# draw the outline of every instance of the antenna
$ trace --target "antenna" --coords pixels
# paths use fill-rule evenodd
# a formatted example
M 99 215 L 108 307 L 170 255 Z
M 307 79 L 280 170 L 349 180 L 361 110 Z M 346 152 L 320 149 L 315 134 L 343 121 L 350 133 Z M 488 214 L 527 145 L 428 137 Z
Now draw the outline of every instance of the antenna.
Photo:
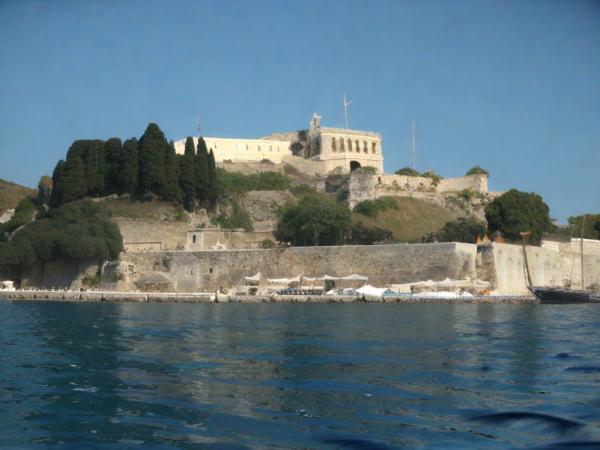
M 346 94 L 344 94 L 344 106 L 345 124 L 345 128 L 348 129 L 348 106 L 352 103 L 348 101 L 346 97 Z
M 197 114 L 196 117 L 195 130 L 197 130 L 199 135 L 200 135 L 200 125 L 199 114 Z
M 412 168 L 416 170 L 416 158 L 415 139 L 415 120 L 413 116 L 412 125 Z

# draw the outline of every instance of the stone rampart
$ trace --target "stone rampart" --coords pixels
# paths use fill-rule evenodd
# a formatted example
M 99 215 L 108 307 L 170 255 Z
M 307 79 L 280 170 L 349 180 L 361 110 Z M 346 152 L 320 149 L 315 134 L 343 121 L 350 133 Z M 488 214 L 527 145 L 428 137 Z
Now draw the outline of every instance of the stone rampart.
M 147 219 L 138 219 L 114 218 L 121 232 L 126 252 L 133 251 L 148 251 L 184 249 L 186 244 L 187 232 L 190 226 L 187 222 L 171 221 L 163 221 Z
M 476 277 L 476 246 L 472 244 L 452 243 L 434 244 L 389 245 L 373 246 L 298 247 L 294 248 L 266 250 L 246 250 L 186 252 L 134 253 L 127 254 L 127 261 L 135 267 L 134 272 L 138 278 L 147 272 L 160 272 L 171 280 L 171 287 L 179 292 L 210 291 L 220 287 L 229 287 L 242 283 L 245 276 L 251 276 L 260 271 L 264 277 L 275 278 L 298 276 L 346 275 L 357 273 L 369 276 L 369 282 L 374 285 L 383 286 L 389 283 L 407 282 L 428 279 L 441 280 L 447 277 L 455 278 Z
M 577 252 L 564 252 L 542 247 L 526 246 L 525 251 L 521 245 L 492 243 L 494 244 L 479 247 L 478 264 L 478 273 L 482 278 L 487 279 L 494 285 L 497 293 L 501 295 L 519 295 L 527 293 L 527 265 L 531 279 L 532 286 L 561 287 L 570 286 L 574 288 L 581 288 L 581 254 Z M 595 285 L 600 285 L 600 255 L 592 254 L 586 254 L 584 248 L 584 273 L 585 287 L 589 288 Z

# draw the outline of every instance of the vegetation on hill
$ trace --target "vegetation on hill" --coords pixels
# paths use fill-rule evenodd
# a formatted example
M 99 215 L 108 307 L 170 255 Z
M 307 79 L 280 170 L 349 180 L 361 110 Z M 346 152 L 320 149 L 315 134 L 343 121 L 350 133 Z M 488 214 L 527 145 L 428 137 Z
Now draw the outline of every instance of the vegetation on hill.
M 359 203 L 353 208 L 353 212 L 359 214 L 372 218 L 377 216 L 381 212 L 387 211 L 389 209 L 398 209 L 398 205 L 396 201 L 393 197 L 381 197 L 371 201 L 367 200 L 363 201 Z
M 587 239 L 600 239 L 600 214 L 586 214 L 584 219 L 584 215 L 574 216 L 567 218 L 568 225 L 564 230 L 562 234 L 568 235 L 573 237 L 580 238 L 583 230 L 583 237 Z
M 392 233 L 392 237 L 394 241 L 403 242 L 419 242 L 427 234 L 439 231 L 446 223 L 455 220 L 455 216 L 446 209 L 438 205 L 423 200 L 406 197 L 399 197 L 391 199 L 396 203 L 396 208 L 390 208 L 380 211 L 373 217 L 357 213 L 355 208 L 353 218 L 355 222 L 370 228 L 376 227 L 381 229 L 388 230 Z
M 36 194 L 35 190 L 4 180 L 0 179 L 0 214 L 9 209 L 13 209 L 25 198 L 32 197 Z
M 12 218 L 8 222 L 0 224 L 0 242 L 8 239 L 9 235 L 19 228 L 33 221 L 36 214 L 36 208 L 33 202 L 30 198 L 25 198 L 19 203 L 15 209 L 15 212 Z
M 51 210 L 45 218 L 40 219 L 17 231 L 8 242 L 0 242 L 0 267 L 14 270 L 19 273 L 36 263 L 57 260 L 79 260 L 91 258 L 108 259 L 115 259 L 123 248 L 122 238 L 117 226 L 110 221 L 104 209 L 92 201 L 85 200 L 78 202 L 73 202 Z
M 471 175 L 475 175 L 479 174 L 488 176 L 489 178 L 489 171 L 488 171 L 480 166 L 478 164 L 467 171 L 465 175 L 467 176 Z
M 228 194 L 233 193 L 238 194 L 250 191 L 284 190 L 288 189 L 290 185 L 289 180 L 286 176 L 278 172 L 267 171 L 255 174 L 246 175 L 238 172 L 228 172 L 221 169 L 217 169 L 217 173 L 219 178 L 221 188 L 223 193 Z
M 156 124 L 150 123 L 139 140 L 132 138 L 122 143 L 118 137 L 105 140 L 76 140 L 71 146 L 64 161 L 59 161 L 55 168 L 52 178 L 52 191 L 49 202 L 54 207 L 87 197 L 98 197 L 114 194 L 128 194 L 135 199 L 142 199 L 155 197 L 182 205 L 190 211 L 198 207 L 214 208 L 218 199 L 219 185 L 213 150 L 208 151 L 204 139 L 200 137 L 195 147 L 192 138 L 187 138 L 184 155 L 176 154 L 173 144 L 167 142 L 164 134 Z
M 522 240 L 522 233 L 528 233 L 527 242 L 538 246 L 543 234 L 553 229 L 548 207 L 539 194 L 522 192 L 512 188 L 486 206 L 485 213 L 490 233 L 500 232 L 506 239 L 518 242 Z
M 424 239 L 424 242 L 454 242 L 475 243 L 478 237 L 484 237 L 486 230 L 486 225 L 473 218 L 459 218 L 458 220 L 446 223 L 440 231 L 428 234 Z
M 420 172 L 410 167 L 405 167 L 400 169 L 399 169 L 394 173 L 397 175 L 412 176 L 416 177 L 421 176 Z

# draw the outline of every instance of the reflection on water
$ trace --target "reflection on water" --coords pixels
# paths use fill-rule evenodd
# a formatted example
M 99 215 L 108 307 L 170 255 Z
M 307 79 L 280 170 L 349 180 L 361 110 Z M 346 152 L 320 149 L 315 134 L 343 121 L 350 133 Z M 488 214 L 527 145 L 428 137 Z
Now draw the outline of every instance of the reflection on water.
M 54 444 L 59 448 L 129 448 L 133 447 L 178 448 L 505 448 L 541 446 L 545 448 L 596 447 L 600 436 L 600 309 L 595 305 L 559 306 L 519 305 L 365 305 L 220 304 L 214 305 L 20 303 L 0 302 L 0 444 L 12 449 Z

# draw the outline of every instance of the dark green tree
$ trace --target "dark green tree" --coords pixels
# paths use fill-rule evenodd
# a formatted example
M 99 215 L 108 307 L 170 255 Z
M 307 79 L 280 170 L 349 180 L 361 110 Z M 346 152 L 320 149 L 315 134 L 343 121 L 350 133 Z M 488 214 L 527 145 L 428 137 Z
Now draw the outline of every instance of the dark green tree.
M 186 210 L 191 211 L 193 210 L 195 205 L 197 180 L 196 181 L 195 158 L 195 146 L 192 137 L 187 137 L 185 144 L 184 156 L 181 158 L 180 181 L 180 185 L 183 195 L 183 203 Z
M 400 169 L 395 172 L 396 175 L 415 176 L 422 176 L 419 172 L 412 168 L 408 167 L 405 167 Z
M 52 189 L 50 197 L 50 206 L 54 207 L 58 206 L 63 203 L 62 198 L 62 194 L 66 162 L 63 160 L 59 160 L 54 169 L 52 176 Z
M 122 141 L 118 138 L 109 138 L 104 144 L 104 150 L 106 164 L 105 177 L 105 194 L 113 194 L 115 193 L 120 194 L 124 192 L 120 183 L 119 174 L 121 169 L 122 151 Z
M 53 188 L 51 196 L 50 206 L 56 207 L 62 204 L 83 198 L 86 194 L 87 190 L 86 176 L 83 161 L 79 156 L 71 156 L 65 161 L 59 161 L 53 173 Z
M 480 166 L 478 164 L 467 171 L 465 175 L 473 175 L 480 174 L 485 175 L 489 177 L 489 171 L 488 171 Z
M 180 155 L 177 155 L 173 144 L 171 143 L 166 147 L 165 160 L 165 183 L 161 192 L 161 199 L 178 203 L 182 201 L 183 194 L 179 185 L 180 169 Z
M 196 195 L 199 202 L 202 206 L 207 206 L 209 184 L 208 165 L 208 152 L 206 144 L 202 136 L 198 138 L 195 160 L 196 183 Z
M 540 195 L 533 193 L 527 193 L 512 189 L 497 198 L 485 207 L 485 213 L 488 224 L 488 228 L 491 233 L 498 231 L 506 238 L 513 241 L 518 241 L 522 240 L 521 233 L 530 233 L 528 242 L 535 245 L 539 244 L 544 233 L 552 229 L 552 225 L 549 214 L 549 209 Z
M 351 227 L 351 212 L 344 203 L 337 202 L 325 194 L 318 194 L 305 196 L 297 203 L 288 203 L 282 210 L 280 219 L 277 226 L 276 237 L 281 241 L 290 242 L 296 246 L 329 245 L 341 245 L 349 235 Z
M 598 235 L 597 231 L 600 227 L 600 214 L 585 214 L 585 220 L 583 215 L 569 217 L 567 220 L 569 224 L 570 234 L 574 237 L 581 237 L 583 230 L 583 237 L 589 239 L 597 239 Z
M 121 157 L 119 165 L 118 182 L 120 192 L 129 194 L 133 197 L 135 195 L 138 185 L 139 160 L 138 159 L 138 143 L 136 138 L 132 138 L 125 141 L 122 148 Z
M 165 156 L 167 144 L 164 134 L 156 124 L 150 123 L 146 129 L 139 142 L 140 186 L 140 193 L 143 195 L 149 193 L 153 193 L 157 195 L 161 193 L 166 181 L 165 174 Z
M 104 195 L 105 191 L 106 161 L 104 151 L 104 143 L 100 140 L 89 140 L 83 142 L 85 146 L 82 159 L 84 164 L 85 178 L 87 182 L 87 195 L 90 196 L 96 197 Z
M 455 221 L 446 223 L 442 229 L 438 232 L 428 236 L 425 240 L 430 241 L 436 240 L 440 242 L 454 242 L 475 243 L 478 237 L 484 237 L 486 229 L 485 225 L 471 217 L 469 218 L 460 218 Z
M 38 192 L 36 202 L 39 206 L 44 204 L 49 205 L 51 197 L 53 183 L 52 185 L 52 178 L 48 176 L 42 176 L 38 183 Z
M 211 148 L 208 155 L 208 177 L 209 181 L 208 186 L 208 205 L 211 210 L 215 208 L 220 190 L 218 177 L 215 159 L 214 154 Z

